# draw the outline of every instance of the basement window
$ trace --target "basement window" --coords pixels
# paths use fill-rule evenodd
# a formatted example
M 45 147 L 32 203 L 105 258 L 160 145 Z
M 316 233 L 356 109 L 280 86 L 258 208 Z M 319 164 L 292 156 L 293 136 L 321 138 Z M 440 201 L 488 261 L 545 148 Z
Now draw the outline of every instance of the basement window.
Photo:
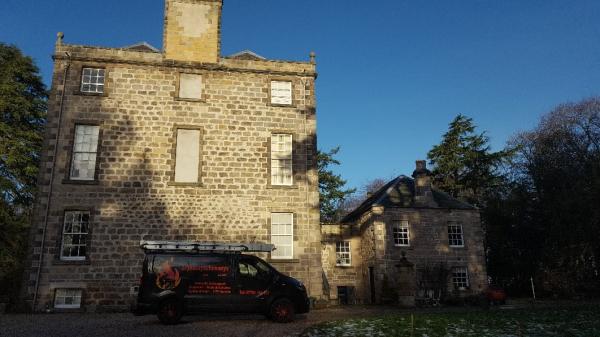
M 82 68 L 82 74 L 80 92 L 87 93 L 100 94 L 104 93 L 105 75 L 105 70 L 97 68 Z
M 54 307 L 58 309 L 76 309 L 81 307 L 81 303 L 82 291 L 81 289 L 56 289 L 55 294 L 54 303 Z

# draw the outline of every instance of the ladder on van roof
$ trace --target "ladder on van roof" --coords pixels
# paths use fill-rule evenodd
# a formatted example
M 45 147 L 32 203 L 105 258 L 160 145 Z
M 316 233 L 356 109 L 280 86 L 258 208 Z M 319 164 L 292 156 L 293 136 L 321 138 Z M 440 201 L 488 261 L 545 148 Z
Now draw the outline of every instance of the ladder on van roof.
M 173 252 L 235 252 L 239 253 L 246 252 L 271 252 L 276 249 L 273 244 L 253 243 L 228 243 L 206 242 L 195 242 L 173 241 L 142 241 L 140 243 L 140 248 L 145 251 L 166 252 L 168 251 Z

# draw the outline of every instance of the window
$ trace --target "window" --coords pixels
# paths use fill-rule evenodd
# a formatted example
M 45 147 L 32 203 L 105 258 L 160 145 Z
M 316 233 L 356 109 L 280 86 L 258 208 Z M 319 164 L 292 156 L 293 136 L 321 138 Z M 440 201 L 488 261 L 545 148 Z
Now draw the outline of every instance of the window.
M 55 293 L 54 306 L 55 308 L 64 309 L 71 309 L 80 308 L 81 304 L 82 290 L 80 289 L 56 289 Z
M 284 105 L 292 105 L 292 82 L 288 81 L 271 81 L 271 104 Z
M 466 267 L 456 267 L 452 269 L 452 281 L 455 289 L 467 289 L 469 286 L 469 282 L 468 271 Z
M 271 218 L 271 243 L 274 244 L 276 249 L 270 254 L 273 259 L 293 259 L 293 213 L 272 213 Z
M 95 179 L 95 173 L 97 154 L 99 131 L 99 126 L 95 125 L 76 125 L 71 169 L 70 172 L 70 180 L 76 180 L 91 181 Z
M 464 247 L 463 233 L 462 226 L 463 225 L 448 225 L 448 232 L 449 246 L 452 247 Z
M 181 73 L 179 81 L 179 98 L 188 99 L 194 99 L 198 100 L 202 99 L 202 76 L 197 74 L 191 74 Z
M 104 69 L 88 68 L 82 68 L 82 75 L 81 86 L 80 91 L 86 93 L 93 93 L 100 94 L 104 93 L 105 71 Z
M 174 179 L 176 183 L 199 183 L 200 153 L 200 130 L 188 129 L 179 128 L 181 129 L 177 129 L 176 151 L 175 170 L 175 175 Z
M 395 246 L 410 246 L 409 221 L 396 221 L 393 225 L 393 237 Z
M 271 185 L 285 185 L 289 186 L 293 184 L 292 151 L 292 135 L 288 134 L 273 134 L 271 138 Z
M 90 216 L 89 212 L 74 211 L 70 211 L 64 213 L 64 222 L 62 236 L 61 260 L 74 261 L 86 259 L 87 247 L 87 239 L 89 231 L 89 222 Z
M 351 257 L 350 242 L 348 241 L 342 241 L 340 242 L 336 242 L 336 265 L 339 266 L 350 266 L 351 264 Z

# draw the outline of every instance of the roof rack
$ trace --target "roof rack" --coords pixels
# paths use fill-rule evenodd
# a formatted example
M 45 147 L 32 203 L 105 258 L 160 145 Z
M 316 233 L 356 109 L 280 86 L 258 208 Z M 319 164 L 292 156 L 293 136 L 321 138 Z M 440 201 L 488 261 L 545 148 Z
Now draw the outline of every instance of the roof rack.
M 228 243 L 206 242 L 195 242 L 173 241 L 140 241 L 140 248 L 146 252 L 150 251 L 197 252 L 208 252 L 212 251 L 231 252 L 271 252 L 276 249 L 273 244 L 251 243 Z

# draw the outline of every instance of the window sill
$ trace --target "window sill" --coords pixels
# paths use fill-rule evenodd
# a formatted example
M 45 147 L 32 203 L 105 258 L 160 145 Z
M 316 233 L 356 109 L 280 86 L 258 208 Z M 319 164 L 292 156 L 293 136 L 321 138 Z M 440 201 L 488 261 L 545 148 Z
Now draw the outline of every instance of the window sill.
M 77 90 L 73 92 L 73 95 L 80 96 L 87 96 L 104 97 L 108 97 L 108 94 L 105 92 L 101 93 L 83 92 L 79 90 Z
M 409 245 L 402 245 L 394 244 L 394 247 L 401 248 L 411 249 L 413 248 Z
M 281 104 L 269 103 L 268 106 L 273 107 L 290 108 L 296 108 L 296 105 L 292 104 Z
M 271 264 L 284 263 L 300 263 L 300 260 L 298 259 L 268 259 L 267 262 Z
M 206 103 L 206 99 L 202 98 L 198 99 L 192 98 L 188 98 L 174 97 L 175 101 L 191 102 L 200 103 Z
M 454 249 L 462 249 L 467 248 L 463 245 L 464 246 L 454 246 L 450 245 L 449 248 Z
M 84 313 L 85 311 L 85 309 L 81 306 L 77 308 L 58 308 L 54 307 L 52 310 L 52 312 L 57 313 Z
M 62 184 L 81 185 L 99 185 L 99 181 L 97 180 L 79 180 L 63 179 L 62 182 Z
M 91 261 L 87 258 L 84 260 L 64 260 L 56 259 L 52 261 L 52 265 L 90 265 L 91 263 Z
M 344 265 L 336 264 L 336 267 L 341 268 L 350 268 L 354 266 L 350 265 Z
M 191 187 L 189 188 L 196 187 L 201 187 L 203 186 L 202 183 L 198 182 L 199 183 L 190 183 L 174 182 L 172 181 L 167 183 L 167 186 L 176 187 Z
M 285 189 L 298 189 L 298 186 L 296 185 L 273 185 L 269 184 L 267 187 L 267 189 Z

